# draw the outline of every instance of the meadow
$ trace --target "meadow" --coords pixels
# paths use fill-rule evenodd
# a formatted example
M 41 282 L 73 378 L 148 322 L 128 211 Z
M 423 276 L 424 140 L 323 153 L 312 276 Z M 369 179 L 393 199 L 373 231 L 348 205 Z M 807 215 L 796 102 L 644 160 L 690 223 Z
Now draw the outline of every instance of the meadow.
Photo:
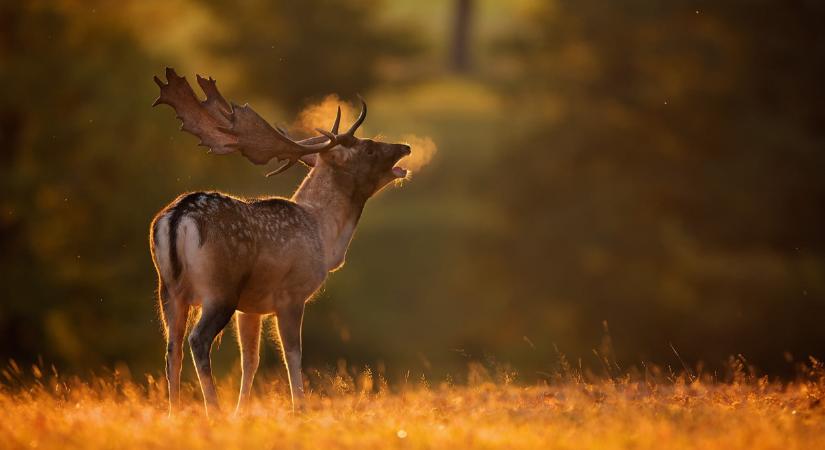
M 825 447 L 825 367 L 814 359 L 803 365 L 795 381 L 785 382 L 756 376 L 741 360 L 732 358 L 728 375 L 694 374 L 690 369 L 681 374 L 653 367 L 619 376 L 594 377 L 563 363 L 560 370 L 540 383 L 521 384 L 513 372 L 495 374 L 478 364 L 472 364 L 463 382 L 411 380 L 393 386 L 367 368 L 351 377 L 352 370 L 311 374 L 309 405 L 304 413 L 292 414 L 284 380 L 274 375 L 257 380 L 257 393 L 247 412 L 238 417 L 228 412 L 209 419 L 204 415 L 194 383 L 185 386 L 185 407 L 171 418 L 166 412 L 164 379 L 149 375 L 137 380 L 122 368 L 88 378 L 64 376 L 34 366 L 30 372 L 12 363 L 3 373 L 4 380 L 0 394 L 0 448 L 98 448 L 115 449 L 192 448 L 323 448 L 327 449 L 450 448 L 505 448 L 614 449 L 619 448 L 788 449 Z M 231 402 L 236 386 L 228 378 L 219 384 L 224 407 Z

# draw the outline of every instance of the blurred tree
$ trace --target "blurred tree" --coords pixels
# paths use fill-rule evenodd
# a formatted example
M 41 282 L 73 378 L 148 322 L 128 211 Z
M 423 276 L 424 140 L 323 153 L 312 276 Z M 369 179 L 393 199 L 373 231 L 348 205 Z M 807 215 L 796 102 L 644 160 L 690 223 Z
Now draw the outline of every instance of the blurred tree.
M 453 70 L 460 72 L 466 71 L 470 65 L 470 31 L 473 14 L 473 0 L 455 0 L 454 16 L 452 34 L 452 41 L 450 57 L 450 64 Z
M 233 2 L 220 0 L 209 0 L 208 3 L 222 21 L 227 33 L 215 40 L 214 45 L 219 54 L 235 59 L 241 63 L 240 69 L 244 74 L 242 86 L 251 95 L 275 96 L 291 111 L 297 110 L 309 100 L 317 100 L 328 94 L 351 95 L 363 91 L 377 81 L 377 63 L 383 58 L 408 56 L 419 49 L 421 44 L 413 38 L 413 29 L 409 24 L 383 23 L 380 18 L 380 2 L 376 0 L 290 0 Z
M 151 299 L 151 292 L 131 292 L 123 289 L 145 278 L 138 269 L 145 261 L 135 243 L 143 244 L 146 222 L 134 218 L 147 216 L 155 186 L 139 180 L 155 170 L 146 155 L 155 151 L 164 138 L 157 127 L 143 117 L 153 93 L 149 84 L 136 79 L 135 73 L 146 73 L 148 59 L 135 48 L 127 35 L 107 26 L 105 17 L 96 17 L 96 10 L 66 2 L 5 2 L 0 10 L 0 48 L 4 68 L 0 73 L 4 94 L 0 100 L 2 155 L 0 183 L 3 192 L 0 236 L 3 308 L 0 317 L 2 334 L 1 355 L 30 361 L 39 354 L 52 361 L 93 362 L 136 351 L 138 342 L 128 340 L 129 327 L 141 326 L 125 318 L 141 318 L 150 323 L 151 313 L 144 302 L 131 299 Z
M 622 355 L 632 363 L 642 357 L 667 358 L 671 339 L 685 356 L 721 361 L 726 355 L 741 352 L 768 369 L 783 368 L 782 353 L 821 354 L 825 329 L 818 324 L 825 313 L 825 236 L 822 232 L 825 200 L 825 110 L 825 60 L 813 56 L 825 53 L 825 6 L 818 2 L 672 1 L 637 0 L 612 3 L 564 0 L 540 5 L 530 12 L 529 22 L 505 48 L 520 55 L 520 71 L 509 91 L 520 92 L 512 121 L 527 123 L 505 138 L 518 149 L 520 169 L 503 173 L 494 196 L 503 206 L 517 240 L 505 239 L 488 251 L 495 271 L 507 274 L 504 283 L 515 288 L 509 318 L 517 328 L 552 341 L 577 343 L 575 353 L 589 354 L 583 343 L 597 343 L 602 318 L 609 321 Z M 555 309 L 568 319 L 561 325 L 551 317 Z M 524 309 L 547 313 L 523 314 Z

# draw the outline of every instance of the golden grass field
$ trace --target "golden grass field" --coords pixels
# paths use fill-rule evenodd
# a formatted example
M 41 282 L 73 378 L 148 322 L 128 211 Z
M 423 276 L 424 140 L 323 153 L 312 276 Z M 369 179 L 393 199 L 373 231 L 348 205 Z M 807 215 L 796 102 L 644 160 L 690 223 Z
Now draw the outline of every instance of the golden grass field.
M 44 373 L 38 368 L 27 371 L 13 364 L 3 372 L 5 380 L 0 393 L 0 449 L 36 448 L 59 449 L 85 448 L 122 449 L 184 448 L 189 449 L 285 449 L 496 448 L 517 449 L 540 448 L 583 449 L 653 448 L 752 449 L 825 449 L 825 369 L 814 359 L 794 382 L 778 382 L 750 375 L 740 366 L 726 381 L 714 381 L 712 377 L 683 375 L 657 377 L 646 374 L 591 381 L 576 373 L 561 374 L 542 384 L 520 385 L 507 377 L 494 382 L 495 377 L 469 376 L 466 385 L 411 383 L 405 387 L 390 387 L 367 371 L 354 378 L 327 373 L 317 389 L 311 388 L 306 413 L 292 415 L 282 379 L 258 379 L 256 397 L 244 417 L 225 416 L 205 418 L 193 384 L 186 387 L 187 405 L 171 419 L 167 414 L 163 381 L 150 376 L 138 382 L 118 371 L 84 380 Z M 227 407 L 234 396 L 230 380 L 221 384 L 221 399 Z

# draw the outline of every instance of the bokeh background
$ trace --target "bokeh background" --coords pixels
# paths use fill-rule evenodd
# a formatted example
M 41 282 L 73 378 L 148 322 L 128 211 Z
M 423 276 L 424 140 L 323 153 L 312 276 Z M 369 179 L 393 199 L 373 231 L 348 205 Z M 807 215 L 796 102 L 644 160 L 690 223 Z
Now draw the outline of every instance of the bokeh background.
M 688 364 L 714 366 L 739 353 L 768 373 L 788 374 L 792 363 L 825 350 L 825 4 L 815 0 L 625 0 L 617 3 L 592 0 L 246 0 L 89 1 L 33 0 L 0 2 L 0 359 L 47 363 L 77 373 L 122 363 L 135 372 L 162 372 L 164 346 L 156 313 L 155 278 L 146 242 L 151 216 L 182 191 L 217 189 L 248 196 L 289 195 L 306 173 L 301 167 L 269 180 L 243 158 L 206 156 L 193 137 L 181 133 L 170 109 L 150 107 L 158 92 L 151 78 L 170 65 L 192 80 L 195 73 L 214 76 L 226 98 L 250 103 L 268 119 L 288 126 L 305 110 L 333 93 L 350 102 L 360 92 L 372 107 L 362 134 L 398 141 L 411 133 L 438 146 L 434 158 L 399 189 L 387 190 L 369 202 L 343 270 L 333 274 L 305 317 L 304 338 L 306 367 L 370 366 L 385 368 L 389 378 L 461 373 L 470 361 L 509 365 L 524 379 L 539 378 L 558 363 L 558 351 L 595 368 L 607 346 L 624 368 L 649 362 L 680 367 L 674 348 Z M 236 370 L 238 354 L 230 331 L 215 354 L 219 374 Z M 267 370 L 279 370 L 275 344 L 270 340 L 263 353 Z

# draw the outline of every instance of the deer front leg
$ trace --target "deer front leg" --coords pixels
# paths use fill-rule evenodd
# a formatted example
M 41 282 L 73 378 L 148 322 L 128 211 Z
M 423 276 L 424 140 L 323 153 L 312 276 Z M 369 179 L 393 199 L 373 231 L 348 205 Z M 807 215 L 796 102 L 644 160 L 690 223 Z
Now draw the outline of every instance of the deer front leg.
M 277 320 L 278 330 L 282 348 L 284 361 L 287 369 L 290 386 L 293 410 L 303 410 L 304 406 L 304 394 L 301 367 L 302 352 L 301 345 L 301 333 L 302 321 L 304 310 L 304 305 L 302 301 L 299 305 L 290 305 L 281 309 L 277 313 Z
M 233 306 L 226 306 L 226 303 L 212 302 L 204 302 L 200 319 L 193 329 L 188 338 L 193 358 L 204 399 L 207 415 L 212 410 L 219 411 L 218 397 L 212 375 L 210 355 L 212 345 L 216 336 L 220 333 L 230 320 L 235 310 Z
M 241 351 L 242 379 L 238 401 L 235 412 L 236 415 L 240 414 L 248 401 L 250 394 L 254 377 L 259 365 L 260 355 L 261 315 L 257 314 L 250 314 L 238 312 L 236 315 L 236 322 L 238 335 L 238 339 Z

